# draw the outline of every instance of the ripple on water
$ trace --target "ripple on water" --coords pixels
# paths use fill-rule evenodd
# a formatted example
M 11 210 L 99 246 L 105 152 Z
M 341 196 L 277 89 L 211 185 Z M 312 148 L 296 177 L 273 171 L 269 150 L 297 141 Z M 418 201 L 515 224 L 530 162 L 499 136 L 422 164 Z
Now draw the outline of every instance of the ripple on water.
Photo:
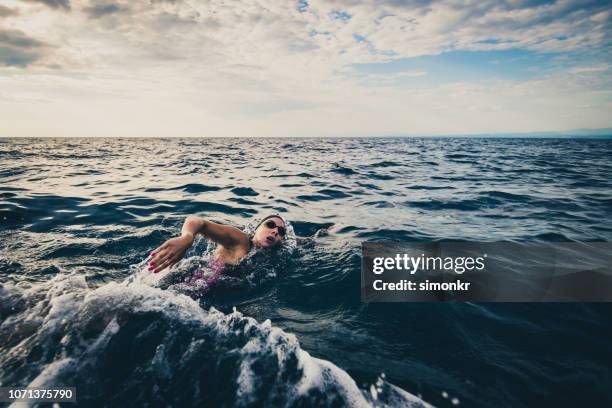
M 236 187 L 229 190 L 234 194 L 240 196 L 257 196 L 260 194 L 252 188 L 248 187 Z

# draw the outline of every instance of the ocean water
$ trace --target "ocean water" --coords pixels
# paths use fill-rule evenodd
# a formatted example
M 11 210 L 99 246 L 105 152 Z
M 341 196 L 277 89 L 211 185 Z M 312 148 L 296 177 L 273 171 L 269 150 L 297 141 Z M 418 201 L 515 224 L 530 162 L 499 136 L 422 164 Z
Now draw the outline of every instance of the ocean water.
M 76 386 L 79 402 L 85 406 L 125 406 L 149 403 L 153 406 L 420 406 L 428 403 L 442 407 L 604 406 L 612 403 L 612 307 L 607 304 L 542 304 L 448 303 L 364 304 L 360 302 L 360 244 L 365 241 L 463 239 L 481 241 L 545 242 L 550 241 L 611 241 L 612 232 L 612 140 L 489 138 L 289 139 L 0 139 L 0 386 Z M 211 248 L 200 239 L 174 271 L 154 277 L 141 269 L 150 251 L 178 233 L 186 215 L 195 215 L 245 228 L 273 211 L 289 220 L 295 233 L 295 244 L 263 271 L 233 285 L 213 287 L 196 297 L 177 289 L 177 282 L 205 264 Z

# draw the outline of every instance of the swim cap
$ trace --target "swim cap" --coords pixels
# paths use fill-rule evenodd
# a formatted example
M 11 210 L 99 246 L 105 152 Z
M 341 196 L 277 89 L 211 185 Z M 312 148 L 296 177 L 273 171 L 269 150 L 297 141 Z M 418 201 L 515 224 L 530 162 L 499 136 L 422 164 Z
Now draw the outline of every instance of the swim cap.
M 254 230 L 254 231 L 258 229 L 265 221 L 271 218 L 278 218 L 282 220 L 285 225 L 287 225 L 287 223 L 285 219 L 279 215 L 277 214 L 273 214 L 265 217 L 258 223 Z

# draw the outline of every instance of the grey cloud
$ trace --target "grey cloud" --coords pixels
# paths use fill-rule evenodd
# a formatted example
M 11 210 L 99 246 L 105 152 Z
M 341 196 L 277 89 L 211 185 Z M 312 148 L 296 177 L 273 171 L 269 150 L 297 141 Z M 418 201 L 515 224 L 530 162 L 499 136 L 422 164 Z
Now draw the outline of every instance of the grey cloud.
M 0 5 L 0 17 L 7 17 L 12 15 L 16 15 L 18 14 L 17 11 L 8 7 Z
M 517 0 L 511 3 L 506 3 L 507 7 L 512 8 L 532 8 L 541 6 L 546 5 L 554 4 L 557 0 Z
M 410 8 L 415 8 L 428 7 L 432 4 L 432 0 L 388 0 L 384 3 L 394 6 Z
M 17 30 L 0 30 L 0 44 L 22 48 L 33 48 L 40 47 L 44 45 L 44 43 L 29 37 L 21 31 Z
M 21 31 L 15 30 L 0 30 L 0 65 L 25 67 L 32 64 L 41 58 L 44 54 L 45 43 L 29 37 Z
M 37 52 L 25 51 L 17 48 L 9 47 L 4 46 L 0 45 L 0 65 L 26 67 L 41 58 L 41 54 Z
M 87 13 L 89 17 L 94 19 L 103 17 L 107 15 L 114 14 L 121 11 L 123 8 L 119 4 L 113 3 L 103 3 L 101 4 L 96 4 L 92 6 L 85 8 L 85 12 Z
M 165 29 L 170 28 L 176 26 L 185 26 L 194 25 L 198 23 L 199 14 L 195 14 L 191 16 L 183 17 L 177 14 L 164 12 L 160 12 L 156 20 L 156 26 L 160 28 Z
M 44 4 L 50 7 L 55 9 L 60 8 L 67 10 L 71 9 L 70 8 L 70 0 L 25 0 L 23 1 L 34 3 L 39 3 Z

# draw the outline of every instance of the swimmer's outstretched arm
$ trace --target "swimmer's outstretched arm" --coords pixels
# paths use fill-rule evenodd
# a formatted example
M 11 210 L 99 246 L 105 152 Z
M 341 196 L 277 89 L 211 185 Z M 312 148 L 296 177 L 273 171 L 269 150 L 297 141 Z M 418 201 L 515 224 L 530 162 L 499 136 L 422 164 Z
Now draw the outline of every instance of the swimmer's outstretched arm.
M 199 217 L 189 216 L 185 221 L 182 229 L 181 236 L 170 239 L 152 252 L 153 257 L 148 269 L 156 273 L 172 266 L 182 259 L 185 254 L 192 245 L 196 234 L 201 234 L 221 246 L 226 250 L 231 252 L 240 247 L 248 247 L 249 243 L 249 239 L 247 234 L 237 228 L 215 223 Z

